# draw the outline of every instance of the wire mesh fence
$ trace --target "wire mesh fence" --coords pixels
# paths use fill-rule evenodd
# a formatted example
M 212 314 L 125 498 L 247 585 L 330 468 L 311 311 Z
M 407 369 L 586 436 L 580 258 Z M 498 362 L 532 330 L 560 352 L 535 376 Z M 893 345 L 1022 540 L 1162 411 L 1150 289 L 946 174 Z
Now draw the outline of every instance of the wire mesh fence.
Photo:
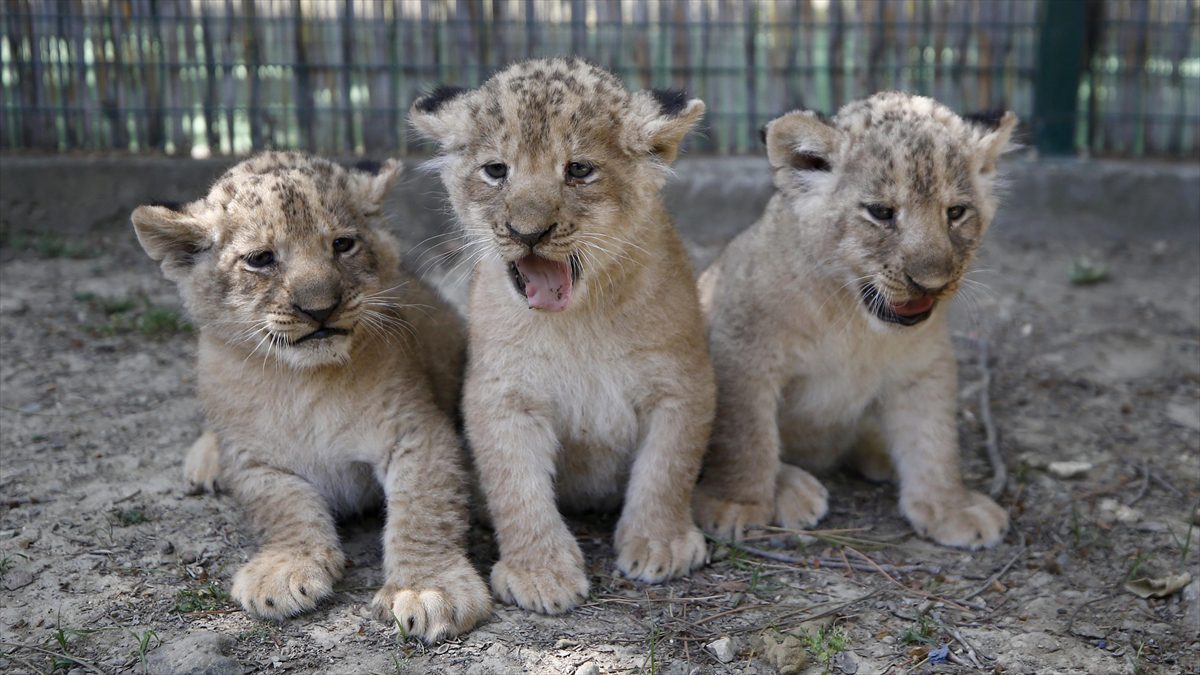
M 800 107 L 831 112 L 845 102 L 883 88 L 926 93 L 963 112 L 1010 107 L 1036 132 L 1056 115 L 1069 118 L 1074 149 L 1102 155 L 1194 157 L 1200 148 L 1200 0 L 1088 0 L 1084 24 L 1066 29 L 1086 32 L 1085 53 L 1058 53 L 1044 43 L 1046 3 L 1084 0 L 303 0 L 4 0 L 0 37 L 0 146 L 7 151 L 118 151 L 183 155 L 240 154 L 263 148 L 301 148 L 324 153 L 402 153 L 415 150 L 404 116 L 412 99 L 439 83 L 473 86 L 512 60 L 558 54 L 578 54 L 612 70 L 633 87 L 678 87 L 704 99 L 709 107 L 704 129 L 690 141 L 691 151 L 726 154 L 757 151 L 757 128 L 781 112 Z M 1077 91 L 1075 107 L 1062 113 L 1040 109 L 1034 99 L 1047 57 L 1079 62 L 1078 77 L 1061 84 Z

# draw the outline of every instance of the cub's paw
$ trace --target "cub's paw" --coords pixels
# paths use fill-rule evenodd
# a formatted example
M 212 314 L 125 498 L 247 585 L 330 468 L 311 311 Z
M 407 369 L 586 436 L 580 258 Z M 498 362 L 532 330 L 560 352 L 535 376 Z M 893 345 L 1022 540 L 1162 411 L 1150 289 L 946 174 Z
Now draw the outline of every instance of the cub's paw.
M 770 524 L 773 513 L 773 505 L 768 501 L 741 502 L 723 498 L 707 488 L 702 482 L 696 488 L 693 497 L 693 514 L 700 527 L 715 538 L 723 540 L 739 541 L 743 539 L 746 530 Z
M 767 495 L 767 499 L 756 501 L 735 501 L 720 497 L 702 482 L 697 486 L 693 501 L 693 509 L 699 525 L 717 539 L 742 541 L 746 530 L 774 524 L 791 529 L 799 529 L 815 525 L 828 511 L 828 492 L 815 477 L 798 467 L 783 464 L 777 474 L 774 495 Z
M 697 528 L 689 524 L 682 533 L 656 536 L 631 527 L 618 527 L 615 539 L 615 547 L 618 555 L 617 566 L 621 573 L 629 578 L 649 583 L 655 583 L 685 575 L 706 562 L 708 553 L 704 536 Z
M 1001 541 L 1008 528 L 1009 521 L 1007 512 L 987 496 L 977 492 L 965 492 L 959 500 L 932 502 L 920 497 L 901 504 L 905 514 L 917 532 L 943 545 L 974 550 L 993 546 Z
M 492 567 L 491 584 L 494 593 L 503 602 L 516 605 L 524 609 L 545 614 L 559 614 L 576 606 L 588 595 L 589 582 L 583 568 L 582 557 L 577 544 L 571 541 L 575 555 L 565 555 L 549 550 L 545 551 L 548 559 L 532 563 L 526 559 L 518 561 L 503 558 Z
M 183 473 L 188 489 L 187 494 L 215 493 L 218 489 L 218 481 L 220 474 L 220 455 L 217 435 L 211 431 L 204 431 L 192 445 L 186 453 Z
M 777 477 L 776 484 L 774 523 L 787 529 L 803 529 L 816 525 L 828 510 L 828 491 L 817 479 L 803 469 L 787 464 L 783 464 Z
M 377 593 L 372 602 L 372 611 L 376 619 L 396 626 L 404 636 L 415 636 L 430 644 L 464 633 L 472 628 L 492 612 L 492 599 L 487 587 L 477 572 L 465 559 L 446 569 L 423 576 L 408 584 L 387 583 Z
M 333 584 L 342 574 L 344 557 L 340 549 L 312 550 L 296 548 L 262 550 L 234 575 L 231 596 L 251 615 L 257 618 L 279 620 L 313 609 L 317 603 L 331 593 Z

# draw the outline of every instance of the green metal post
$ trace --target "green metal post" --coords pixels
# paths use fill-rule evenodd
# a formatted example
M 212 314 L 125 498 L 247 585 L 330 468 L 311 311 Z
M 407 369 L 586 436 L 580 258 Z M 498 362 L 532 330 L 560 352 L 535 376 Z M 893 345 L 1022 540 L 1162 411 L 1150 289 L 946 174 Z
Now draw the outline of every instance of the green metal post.
M 1034 127 L 1035 143 L 1040 153 L 1047 155 L 1072 155 L 1075 149 L 1076 110 L 1080 81 L 1085 65 L 1084 55 L 1087 11 L 1086 4 L 1088 0 L 1044 0 L 1043 4 L 1034 91 Z

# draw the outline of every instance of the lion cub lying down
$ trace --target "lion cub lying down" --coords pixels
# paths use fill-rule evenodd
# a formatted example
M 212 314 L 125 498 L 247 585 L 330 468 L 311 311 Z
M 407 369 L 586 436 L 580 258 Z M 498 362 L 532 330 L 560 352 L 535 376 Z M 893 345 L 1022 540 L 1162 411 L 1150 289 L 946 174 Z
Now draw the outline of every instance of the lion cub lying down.
M 400 269 L 396 242 L 377 223 L 381 200 L 401 165 L 392 160 L 375 177 L 297 153 L 267 153 L 238 164 L 217 181 L 208 196 L 177 212 L 161 207 L 138 207 L 132 218 L 141 245 L 179 287 L 188 311 L 199 329 L 199 388 L 211 430 L 194 446 L 188 467 L 218 468 L 222 485 L 230 489 L 262 536 L 262 547 L 235 576 L 231 595 L 253 616 L 277 620 L 314 608 L 342 574 L 344 561 L 334 519 L 385 503 L 384 584 L 372 603 L 378 617 L 430 642 L 468 630 L 491 611 L 487 587 L 464 554 L 467 521 L 466 484 L 453 417 L 459 391 L 464 342 L 458 317 L 437 295 Z M 219 440 L 219 458 L 204 456 Z
M 758 223 L 738 236 L 701 278 L 701 296 L 708 316 L 711 351 L 719 386 L 718 416 L 695 503 L 700 525 L 719 537 L 740 538 L 745 528 L 773 523 L 794 529 L 815 524 L 827 510 L 827 490 L 799 466 L 824 468 L 849 453 L 870 478 L 887 478 L 893 466 L 899 481 L 901 510 L 919 533 L 946 545 L 975 548 L 997 544 L 1008 527 L 1007 513 L 986 496 L 966 489 L 961 481 L 956 430 L 956 364 L 946 325 L 946 310 L 995 213 L 994 181 L 997 159 L 1007 146 L 1017 117 L 1007 112 L 994 129 L 968 123 L 932 99 L 885 92 L 844 107 L 830 124 L 807 112 L 793 112 L 770 122 L 765 133 L 777 191 Z
M 618 568 L 628 576 L 653 583 L 684 574 L 706 560 L 706 541 L 691 519 L 691 492 L 709 435 L 714 403 L 714 388 L 692 270 L 684 248 L 658 196 L 681 141 L 704 112 L 704 103 L 673 92 L 628 92 L 614 75 L 575 58 L 527 61 L 504 69 L 474 91 L 441 89 L 415 102 L 410 118 L 418 130 L 441 145 L 443 156 L 436 161 L 459 221 L 482 252 L 471 290 L 469 360 L 463 403 L 466 429 L 501 550 L 491 576 L 494 593 L 503 601 L 546 614 L 566 611 L 587 595 L 589 584 L 580 549 L 557 509 L 622 509 L 615 536 Z

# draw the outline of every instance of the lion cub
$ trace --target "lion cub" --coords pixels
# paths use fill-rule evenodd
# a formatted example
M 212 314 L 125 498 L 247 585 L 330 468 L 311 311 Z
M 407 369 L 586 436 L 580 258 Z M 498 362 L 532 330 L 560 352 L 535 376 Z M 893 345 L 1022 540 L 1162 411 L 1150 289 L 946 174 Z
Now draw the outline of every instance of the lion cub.
M 821 469 L 850 452 L 869 477 L 885 479 L 893 466 L 899 481 L 901 510 L 919 533 L 945 545 L 975 548 L 997 544 L 1008 527 L 1007 513 L 986 496 L 965 489 L 960 475 L 956 423 L 956 363 L 946 326 L 946 310 L 995 213 L 995 167 L 1018 120 L 1007 112 L 994 129 L 971 124 L 931 99 L 891 92 L 846 105 L 829 124 L 808 112 L 792 112 L 769 123 L 764 134 L 777 191 L 758 222 L 736 238 L 700 279 L 719 394 L 719 413 L 695 502 L 700 525 L 717 536 L 740 539 L 745 528 L 773 523 L 792 528 L 814 525 L 827 511 L 827 491 L 798 465 Z
M 237 498 L 262 536 L 262 548 L 234 576 L 232 594 L 250 615 L 278 620 L 314 608 L 342 575 L 344 559 L 334 519 L 385 503 L 384 584 L 372 603 L 378 617 L 430 642 L 466 631 L 491 612 L 486 585 L 466 557 L 467 488 L 454 421 L 465 340 L 458 316 L 432 291 L 400 269 L 397 243 L 379 224 L 380 201 L 402 166 L 390 160 L 375 177 L 297 153 L 266 153 L 236 165 L 217 181 L 208 196 L 178 211 L 143 205 L 131 217 L 142 247 L 179 286 L 187 309 L 199 329 L 199 389 L 211 430 L 193 447 L 192 455 L 208 455 L 217 447 L 221 457 L 189 457 L 189 463 L 205 462 Z
M 410 115 L 415 128 L 441 145 L 443 155 L 436 161 L 457 216 L 480 256 L 470 295 L 469 362 L 464 390 L 464 421 L 501 552 L 490 577 L 495 594 L 503 601 L 548 614 L 573 608 L 589 591 L 581 550 L 558 510 L 622 509 L 614 538 L 620 572 L 650 583 L 682 575 L 705 562 L 707 544 L 691 518 L 691 493 L 710 431 L 715 393 L 692 268 L 658 194 L 681 141 L 704 112 L 703 102 L 672 92 L 627 92 L 616 76 L 578 59 L 523 61 L 498 73 L 476 90 L 441 89 L 416 101 Z

